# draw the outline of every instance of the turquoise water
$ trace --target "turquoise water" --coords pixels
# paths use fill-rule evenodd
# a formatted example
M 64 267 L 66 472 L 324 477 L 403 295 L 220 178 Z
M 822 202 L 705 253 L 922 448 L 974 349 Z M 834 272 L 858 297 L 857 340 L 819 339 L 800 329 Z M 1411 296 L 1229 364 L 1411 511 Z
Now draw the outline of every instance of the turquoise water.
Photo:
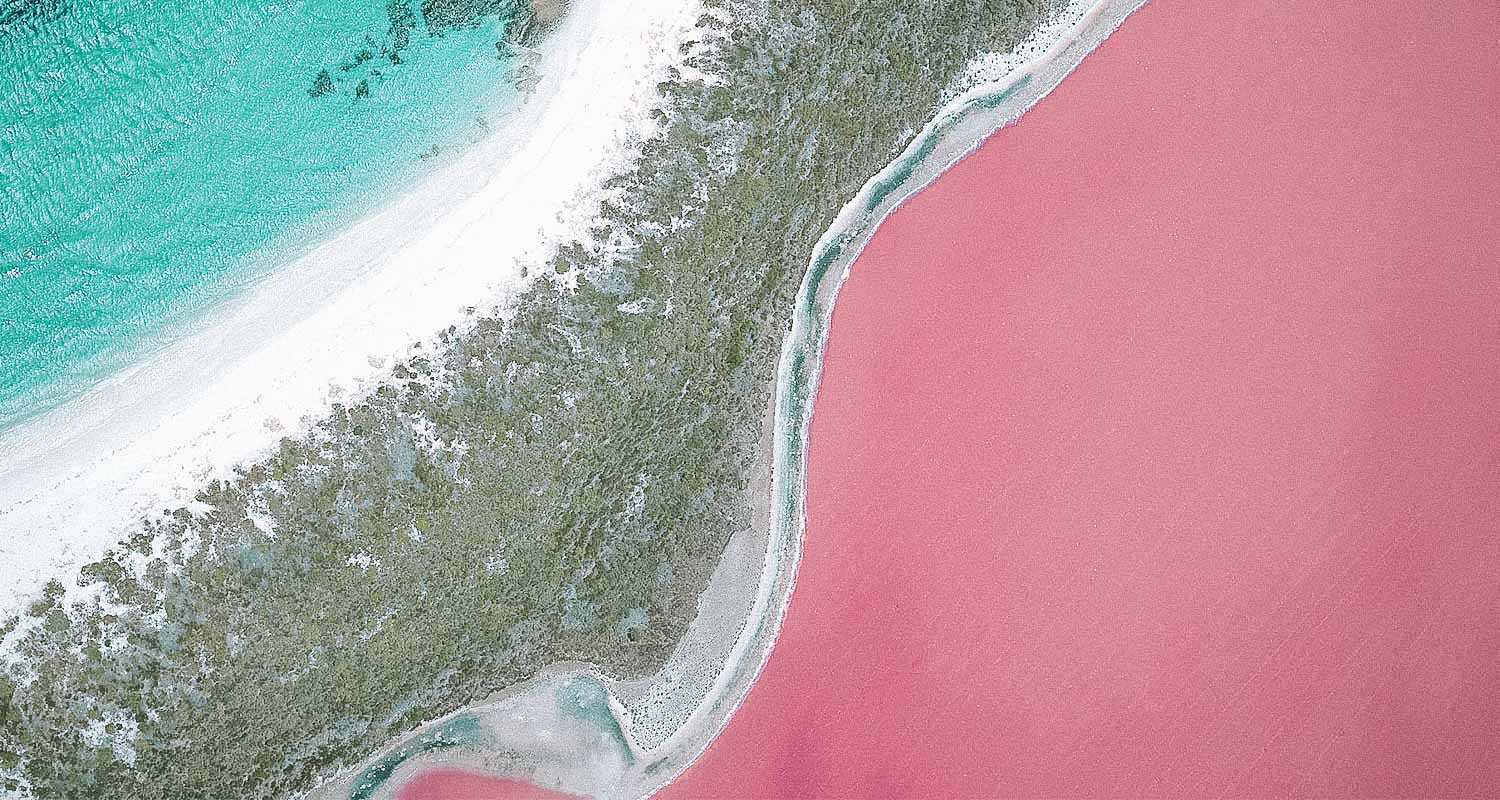
M 252 280 L 279 253 L 288 256 L 379 203 L 437 161 L 430 157 L 474 140 L 515 102 L 511 63 L 499 45 L 518 0 L 0 0 L 0 430 L 70 398 L 111 372 L 148 353 L 175 324 L 192 319 Z

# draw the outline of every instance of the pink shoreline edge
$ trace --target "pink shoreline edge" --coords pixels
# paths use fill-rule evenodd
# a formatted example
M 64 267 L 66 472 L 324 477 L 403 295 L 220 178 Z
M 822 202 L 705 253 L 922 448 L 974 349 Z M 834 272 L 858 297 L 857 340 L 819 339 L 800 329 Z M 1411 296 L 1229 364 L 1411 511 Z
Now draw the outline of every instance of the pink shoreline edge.
M 576 800 L 576 796 L 541 788 L 520 780 L 497 777 L 450 767 L 434 767 L 423 770 L 406 781 L 396 792 L 396 800 Z
M 1500 667 L 1500 569 L 1500 278 L 1500 163 L 1500 61 L 1488 44 L 1500 36 L 1500 12 L 1479 2 L 1418 10 L 1396 2 L 1214 5 L 1158 1 L 1135 14 L 1041 104 L 890 217 L 859 260 L 836 308 L 809 453 L 808 526 L 797 590 L 769 664 L 724 733 L 663 797 L 956 796 L 1118 794 L 1473 795 L 1500 791 Z

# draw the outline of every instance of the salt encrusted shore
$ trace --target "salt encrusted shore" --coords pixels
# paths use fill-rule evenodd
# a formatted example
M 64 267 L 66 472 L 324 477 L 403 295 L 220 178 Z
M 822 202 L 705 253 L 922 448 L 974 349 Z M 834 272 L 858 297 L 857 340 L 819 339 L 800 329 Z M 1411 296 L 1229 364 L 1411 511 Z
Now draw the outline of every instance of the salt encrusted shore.
M 463 328 L 475 309 L 502 313 L 538 273 L 559 242 L 582 238 L 596 214 L 604 182 L 624 169 L 656 126 L 650 112 L 661 103 L 657 85 L 671 65 L 685 70 L 678 47 L 701 9 L 693 0 L 575 0 L 530 66 L 538 76 L 526 100 L 489 135 L 385 207 L 363 218 L 293 263 L 280 267 L 146 360 L 62 407 L 0 435 L 0 621 L 54 577 L 70 586 L 79 566 L 97 558 L 140 518 L 187 505 L 208 481 L 232 476 L 234 467 L 269 452 L 283 437 L 296 435 L 334 402 L 346 402 L 377 386 L 395 360 L 434 347 L 436 336 L 451 326 Z
M 503 760 L 509 773 L 547 787 L 593 797 L 632 798 L 654 795 L 689 767 L 710 745 L 746 697 L 769 656 L 793 589 L 804 533 L 805 445 L 831 310 L 838 291 L 851 266 L 883 218 L 1043 98 L 1145 0 L 1073 0 L 1013 51 L 975 58 L 942 107 L 905 150 L 850 200 L 818 243 L 798 293 L 791 331 L 784 339 L 762 453 L 750 489 L 759 502 L 754 526 L 733 536 L 699 601 L 699 614 L 661 671 L 643 680 L 619 681 L 586 664 L 556 664 L 541 676 L 421 727 L 403 742 L 460 718 L 474 719 L 492 734 L 486 749 L 504 758 L 468 758 L 450 753 L 412 759 L 396 769 L 377 797 L 394 796 L 393 788 L 432 761 L 491 769 Z M 314 796 L 342 797 L 355 785 L 357 772 Z

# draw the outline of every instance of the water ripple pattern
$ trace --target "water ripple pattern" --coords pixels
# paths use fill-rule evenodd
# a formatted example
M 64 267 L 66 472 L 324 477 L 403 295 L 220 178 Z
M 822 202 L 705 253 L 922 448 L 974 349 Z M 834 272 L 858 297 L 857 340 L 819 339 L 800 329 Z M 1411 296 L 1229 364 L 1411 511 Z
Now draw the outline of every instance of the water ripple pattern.
M 6 0 L 0 7 L 0 430 L 62 402 L 159 345 L 165 336 L 287 257 L 376 205 L 444 153 L 478 138 L 515 99 L 516 50 L 504 42 L 521 0 L 204 0 L 187 4 L 140 0 Z

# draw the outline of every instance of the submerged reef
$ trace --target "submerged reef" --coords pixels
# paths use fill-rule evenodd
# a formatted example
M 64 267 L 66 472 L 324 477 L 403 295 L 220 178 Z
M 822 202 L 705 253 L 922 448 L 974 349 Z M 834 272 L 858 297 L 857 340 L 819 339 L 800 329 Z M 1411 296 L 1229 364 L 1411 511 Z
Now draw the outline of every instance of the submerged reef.
M 437 35 L 449 29 L 477 24 L 486 17 L 495 16 L 507 17 L 513 15 L 522 7 L 529 7 L 526 3 L 515 0 L 422 0 L 421 7 L 422 15 L 430 31 Z
M 0 7 L 0 39 L 24 27 L 38 27 L 66 12 L 69 0 L 9 0 Z
M 675 72 L 663 82 L 662 124 L 629 171 L 613 180 L 592 237 L 564 246 L 507 319 L 476 314 L 430 349 L 393 368 L 389 380 L 366 397 L 335 406 L 304 435 L 282 440 L 276 454 L 200 491 L 194 503 L 140 522 L 136 533 L 79 575 L 77 592 L 55 583 L 22 617 L 0 623 L 17 640 L 0 675 L 0 792 L 43 798 L 268 798 L 306 790 L 423 722 L 464 707 L 561 660 L 586 661 L 616 676 L 646 674 L 661 665 L 695 613 L 697 597 L 731 534 L 751 524 L 750 465 L 757 460 L 780 345 L 814 245 L 847 199 L 905 147 L 973 56 L 1011 48 L 1045 17 L 1049 4 L 1030 0 L 848 3 L 841 0 L 714 0 L 683 63 L 709 78 Z
M 356 98 L 369 97 L 372 81 L 379 83 L 385 76 L 383 70 L 402 64 L 404 51 L 410 47 L 413 34 L 425 27 L 426 36 L 440 36 L 453 29 L 476 26 L 486 22 L 493 22 L 501 32 L 496 46 L 502 58 L 512 54 L 514 44 L 530 45 L 557 19 L 550 4 L 539 5 L 518 0 L 422 0 L 419 10 L 412 0 L 388 0 L 385 10 L 388 25 L 382 40 L 367 34 L 361 46 L 335 67 L 321 69 L 314 77 L 308 94 L 315 98 L 336 92 L 340 84 L 351 84 Z

